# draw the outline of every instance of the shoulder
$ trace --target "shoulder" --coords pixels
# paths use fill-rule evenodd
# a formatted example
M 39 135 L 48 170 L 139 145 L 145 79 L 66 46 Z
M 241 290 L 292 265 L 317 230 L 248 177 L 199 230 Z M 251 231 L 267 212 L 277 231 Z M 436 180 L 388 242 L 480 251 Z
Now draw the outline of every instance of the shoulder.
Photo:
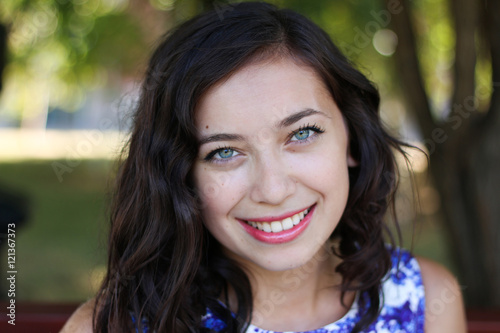
M 464 306 L 462 297 L 460 287 L 456 279 L 446 268 L 439 264 L 430 260 L 420 257 L 416 257 L 421 272 L 422 280 L 425 292 L 425 333 L 442 332 L 458 332 L 456 333 L 466 332 L 466 326 Z
M 92 318 L 95 305 L 95 300 L 91 299 L 85 303 L 80 306 L 72 315 L 68 320 L 60 332 L 61 333 L 92 333 L 93 331 Z

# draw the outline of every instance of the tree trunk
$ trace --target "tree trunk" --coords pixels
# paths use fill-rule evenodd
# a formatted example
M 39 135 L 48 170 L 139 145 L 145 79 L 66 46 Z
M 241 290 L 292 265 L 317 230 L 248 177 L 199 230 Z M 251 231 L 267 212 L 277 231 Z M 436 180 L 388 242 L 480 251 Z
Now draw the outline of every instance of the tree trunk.
M 480 14 L 485 22 L 485 37 L 491 48 L 493 75 L 493 81 L 498 83 L 500 70 L 500 36 L 496 32 L 500 31 L 500 1 L 450 0 L 451 12 L 455 21 L 456 41 L 454 76 L 454 91 L 451 100 L 452 109 L 447 118 L 441 121 L 434 120 L 430 110 L 427 96 L 423 86 L 416 53 L 416 43 L 411 24 L 409 1 L 404 2 L 405 8 L 401 13 L 393 16 L 392 25 L 398 35 L 399 43 L 395 56 L 399 74 L 404 87 L 408 108 L 417 118 L 430 158 L 430 172 L 442 200 L 442 210 L 447 228 L 451 236 L 454 258 L 460 271 L 459 279 L 463 286 L 468 305 L 500 305 L 500 259 L 496 256 L 500 239 L 500 213 L 498 196 L 500 195 L 500 146 L 499 94 L 498 89 L 494 90 L 488 112 L 476 112 L 478 107 L 474 77 L 476 61 L 475 40 Z
M 2 89 L 2 78 L 3 70 L 6 65 L 7 59 L 6 61 L 7 49 L 7 29 L 4 25 L 0 24 L 0 92 Z
M 470 165 L 470 170 L 476 180 L 475 184 L 471 184 L 474 188 L 477 195 L 475 204 L 480 218 L 481 238 L 483 246 L 482 250 L 486 260 L 485 264 L 487 269 L 489 286 L 485 286 L 490 297 L 489 303 L 500 307 L 500 182 L 500 34 L 500 1 L 490 1 L 484 0 L 483 15 L 486 27 L 484 33 L 485 38 L 490 48 L 492 71 L 492 93 L 489 110 L 477 125 L 473 134 L 476 138 Z

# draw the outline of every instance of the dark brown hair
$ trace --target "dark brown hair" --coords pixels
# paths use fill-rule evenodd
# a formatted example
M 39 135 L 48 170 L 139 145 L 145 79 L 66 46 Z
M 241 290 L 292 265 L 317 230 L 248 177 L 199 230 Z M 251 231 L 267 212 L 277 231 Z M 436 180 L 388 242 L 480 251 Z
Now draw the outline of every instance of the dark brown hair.
M 108 273 L 99 292 L 94 324 L 96 332 L 121 332 L 131 330 L 131 317 L 147 319 L 150 332 L 201 332 L 201 317 L 208 308 L 227 323 L 226 332 L 240 332 L 245 329 L 252 313 L 252 295 L 249 280 L 243 271 L 223 254 L 218 243 L 204 227 L 198 198 L 190 174 L 198 148 L 193 120 L 196 104 L 208 89 L 253 60 L 278 54 L 286 55 L 314 69 L 323 79 L 347 122 L 350 134 L 350 149 L 359 166 L 350 169 L 350 191 L 345 211 L 332 237 L 340 240 L 336 255 L 344 259 L 336 270 L 343 276 L 342 291 L 356 290 L 361 292 L 366 303 L 366 311 L 352 332 L 359 332 L 377 317 L 380 307 L 381 280 L 390 268 L 390 257 L 383 240 L 383 218 L 395 190 L 395 160 L 391 148 L 401 151 L 401 143 L 388 135 L 381 125 L 378 113 L 379 97 L 377 90 L 341 53 L 326 33 L 308 19 L 290 10 L 280 9 L 265 3 L 239 3 L 197 16 L 170 32 L 159 45 L 151 58 L 134 119 L 134 125 L 127 152 L 118 176 L 111 218 L 109 241 Z M 228 286 L 237 294 L 238 312 L 234 314 L 218 302 L 219 296 L 226 295 Z

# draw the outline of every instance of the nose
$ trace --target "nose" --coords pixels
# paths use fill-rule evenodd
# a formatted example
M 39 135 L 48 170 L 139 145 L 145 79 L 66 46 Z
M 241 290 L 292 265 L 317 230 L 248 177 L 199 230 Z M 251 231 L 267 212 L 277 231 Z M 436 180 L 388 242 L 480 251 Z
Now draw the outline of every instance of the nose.
M 295 192 L 296 187 L 296 183 L 291 174 L 289 165 L 278 156 L 269 156 L 269 155 L 256 162 L 253 169 L 254 171 L 253 183 L 250 192 L 250 198 L 255 202 L 260 203 L 264 203 L 272 205 L 277 205 L 281 203 Z

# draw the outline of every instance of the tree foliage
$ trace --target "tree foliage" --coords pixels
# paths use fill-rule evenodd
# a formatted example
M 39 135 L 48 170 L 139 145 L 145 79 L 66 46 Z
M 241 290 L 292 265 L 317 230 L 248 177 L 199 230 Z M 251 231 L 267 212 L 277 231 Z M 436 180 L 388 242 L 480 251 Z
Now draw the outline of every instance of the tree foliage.
M 5 89 L 2 100 L 2 110 L 19 118 L 30 117 L 47 110 L 49 106 L 62 108 L 70 111 L 78 108 L 83 101 L 87 90 L 104 85 L 108 74 L 113 71 L 125 74 L 133 72 L 144 55 L 145 46 L 139 22 L 127 12 L 127 2 L 120 0 L 101 1 L 97 0 L 76 1 L 58 0 L 2 0 L 0 4 L 0 22 L 8 27 L 8 63 L 5 75 Z

